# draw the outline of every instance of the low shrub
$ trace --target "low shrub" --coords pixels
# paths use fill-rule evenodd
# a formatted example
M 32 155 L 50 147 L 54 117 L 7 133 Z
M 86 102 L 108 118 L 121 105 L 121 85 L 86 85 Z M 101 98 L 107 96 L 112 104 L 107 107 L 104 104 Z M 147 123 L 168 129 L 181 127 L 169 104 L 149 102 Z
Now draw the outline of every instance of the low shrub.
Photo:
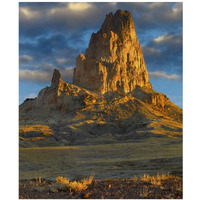
M 168 172 L 168 175 L 164 174 L 158 174 L 155 176 L 151 176 L 147 174 L 144 174 L 144 175 L 140 177 L 140 180 L 145 182 L 149 182 L 154 185 L 161 185 L 162 181 L 165 180 L 173 178 L 174 176 L 169 174 Z
M 71 191 L 75 191 L 75 192 L 79 191 L 86 190 L 89 184 L 90 185 L 92 183 L 94 176 L 95 175 L 91 175 L 88 179 L 82 179 L 80 182 L 76 181 L 71 181 L 69 180 L 65 177 L 61 177 L 61 176 L 56 178 L 57 183 L 61 184 L 66 185 L 69 190 Z

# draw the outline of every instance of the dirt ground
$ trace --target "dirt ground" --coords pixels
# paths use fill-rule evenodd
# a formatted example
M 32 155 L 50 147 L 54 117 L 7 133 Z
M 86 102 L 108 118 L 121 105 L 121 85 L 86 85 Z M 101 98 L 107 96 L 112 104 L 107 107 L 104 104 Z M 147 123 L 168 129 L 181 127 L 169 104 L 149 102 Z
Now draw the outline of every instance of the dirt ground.
M 35 180 L 30 181 L 26 181 L 20 182 L 19 187 L 19 198 L 22 199 L 183 199 L 182 192 L 182 178 L 174 176 L 174 177 L 164 180 L 159 183 L 153 185 L 151 182 L 134 179 L 115 179 L 97 180 L 93 180 L 86 190 L 76 192 L 62 187 L 55 182 L 44 180 L 42 180 L 39 182 Z

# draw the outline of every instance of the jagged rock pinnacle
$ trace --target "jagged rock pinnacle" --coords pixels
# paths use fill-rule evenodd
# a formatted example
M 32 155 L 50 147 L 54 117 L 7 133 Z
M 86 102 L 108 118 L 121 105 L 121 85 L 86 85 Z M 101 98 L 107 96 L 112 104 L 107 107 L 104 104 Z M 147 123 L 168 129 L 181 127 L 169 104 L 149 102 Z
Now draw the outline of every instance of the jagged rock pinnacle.
M 57 86 L 61 81 L 62 83 L 62 80 L 60 72 L 58 69 L 54 69 L 53 76 L 51 82 L 51 83 L 53 86 Z
M 112 12 L 108 15 L 107 15 L 105 20 L 102 26 L 100 31 L 103 32 L 107 32 L 112 31 L 119 34 L 122 36 L 123 36 L 123 32 L 122 35 L 121 34 L 121 32 L 128 31 L 130 34 L 130 30 L 135 29 L 134 26 L 134 24 L 131 13 L 128 11 L 117 10 L 115 14 L 113 16 Z
M 107 92 L 114 91 L 124 92 L 126 93 L 132 91 L 137 85 L 141 87 L 145 86 L 152 87 L 149 81 L 148 73 L 147 71 L 142 52 L 135 30 L 134 23 L 130 12 L 126 11 L 118 10 L 114 15 L 111 13 L 107 15 L 105 20 L 101 28 L 97 33 L 93 33 L 90 40 L 89 46 L 85 52 L 85 56 L 81 54 L 77 58 L 76 63 L 76 67 L 74 71 L 73 83 L 80 86 L 93 91 L 103 94 Z

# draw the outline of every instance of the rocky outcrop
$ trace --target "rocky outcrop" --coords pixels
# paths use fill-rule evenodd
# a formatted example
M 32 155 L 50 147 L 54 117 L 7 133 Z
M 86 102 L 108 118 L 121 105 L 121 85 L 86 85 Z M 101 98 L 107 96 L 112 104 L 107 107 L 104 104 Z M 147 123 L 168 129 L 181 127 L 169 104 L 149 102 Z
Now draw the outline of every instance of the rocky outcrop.
M 63 82 L 61 76 L 61 75 L 58 69 L 54 69 L 54 71 L 51 83 L 53 87 L 54 85 L 55 87 L 59 85 L 59 84 Z
M 22 104 L 20 110 L 25 110 L 23 111 L 27 112 L 31 110 L 31 108 L 42 111 L 49 112 L 54 110 L 66 112 L 86 107 L 90 105 L 99 104 L 100 104 L 105 101 L 104 98 L 95 93 L 89 91 L 62 80 L 60 72 L 56 69 L 55 68 L 53 75 L 50 87 L 46 87 L 40 91 L 38 97 L 34 99 L 29 100 L 25 100 L 23 107 Z
M 140 44 L 136 35 L 134 24 L 132 17 L 130 12 L 126 11 L 118 10 L 114 15 L 111 13 L 107 15 L 105 20 L 101 28 L 97 33 L 93 33 L 90 40 L 89 46 L 85 53 L 85 57 L 82 53 L 76 58 L 76 67 L 74 73 L 73 83 L 80 86 L 93 91 L 103 94 L 107 92 L 113 91 L 117 91 L 125 93 L 132 91 L 137 85 L 143 87 L 143 86 L 152 87 L 150 83 Z
M 103 143 L 110 142 L 106 140 L 111 136 L 113 138 L 111 142 L 116 141 L 135 139 L 143 137 L 148 137 L 152 134 L 163 134 L 170 137 L 180 137 L 182 130 L 182 110 L 169 101 L 169 99 L 164 94 L 156 92 L 152 88 L 136 86 L 132 92 L 126 93 L 111 92 L 106 95 L 101 95 L 90 91 L 62 80 L 61 76 L 58 70 L 55 70 L 53 76 L 51 86 L 43 89 L 35 99 L 29 99 L 20 105 L 19 113 L 20 119 L 20 126 L 26 128 L 26 125 L 44 125 L 49 127 L 55 134 L 46 136 L 42 135 L 40 130 L 33 133 L 29 129 L 29 133 L 25 135 L 20 134 L 20 146 L 38 145 L 41 146 L 69 144 L 84 144 L 91 140 L 99 143 L 98 137 L 102 139 Z
M 150 105 L 158 107 L 164 109 L 169 102 L 170 102 L 166 95 L 163 94 L 155 91 L 151 88 L 145 87 L 142 88 L 137 86 L 132 92 L 129 96 L 132 96 L 142 101 L 142 102 L 150 104 Z

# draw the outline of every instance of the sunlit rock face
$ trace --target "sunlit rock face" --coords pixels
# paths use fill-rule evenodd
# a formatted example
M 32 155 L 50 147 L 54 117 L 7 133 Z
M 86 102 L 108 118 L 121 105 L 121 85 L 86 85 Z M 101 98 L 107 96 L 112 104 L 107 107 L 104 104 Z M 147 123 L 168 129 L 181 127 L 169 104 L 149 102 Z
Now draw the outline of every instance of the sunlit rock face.
M 37 98 L 30 100 L 26 100 L 25 103 L 20 106 L 20 111 L 26 112 L 28 107 L 33 109 L 31 110 L 39 110 L 40 112 L 44 112 L 48 113 L 48 112 L 57 110 L 58 111 L 68 112 L 69 111 L 78 109 L 95 104 L 100 104 L 106 101 L 99 95 L 95 93 L 89 91 L 83 88 L 81 88 L 77 86 L 62 80 L 59 70 L 55 69 L 53 75 L 50 87 L 46 87 L 40 91 L 37 97 Z
M 90 40 L 89 46 L 85 52 L 85 56 L 82 54 L 79 55 L 76 60 L 76 67 L 74 71 L 73 83 L 80 86 L 93 91 L 103 94 L 110 91 L 117 91 L 126 93 L 132 91 L 137 85 L 143 87 L 143 86 L 152 87 L 150 83 L 140 44 L 136 35 L 134 24 L 132 17 L 130 12 L 126 11 L 118 10 L 114 15 L 111 13 L 107 15 L 105 20 L 101 28 L 97 33 L 93 33 Z

